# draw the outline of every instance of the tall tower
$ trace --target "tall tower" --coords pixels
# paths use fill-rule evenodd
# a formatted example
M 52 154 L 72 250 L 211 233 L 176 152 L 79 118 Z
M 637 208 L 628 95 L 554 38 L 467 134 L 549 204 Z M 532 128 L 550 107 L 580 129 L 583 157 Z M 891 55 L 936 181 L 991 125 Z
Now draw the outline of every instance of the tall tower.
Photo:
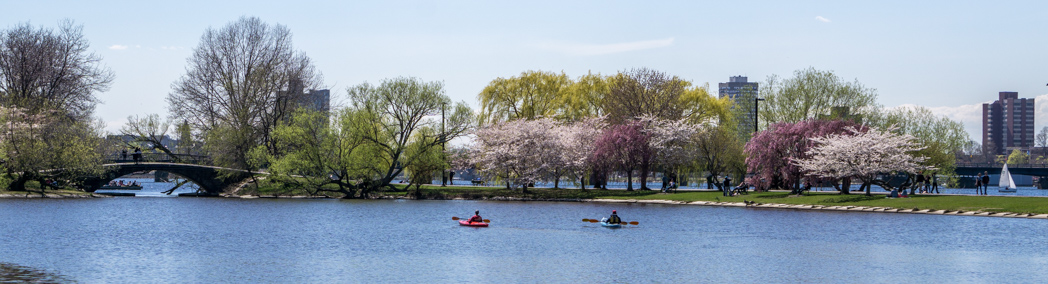
M 743 76 L 731 76 L 728 83 L 719 83 L 718 93 L 720 98 L 728 97 L 733 103 L 738 124 L 737 129 L 740 136 L 744 141 L 748 141 L 752 135 L 756 128 L 757 107 L 756 102 L 758 91 L 758 83 L 754 82 L 747 82 L 747 77 Z
M 1035 117 L 1034 106 L 1035 100 L 1031 98 L 1018 98 L 1017 92 L 999 92 L 999 99 L 990 104 L 983 104 L 983 142 L 984 152 L 1000 155 L 1006 155 L 1013 149 L 1027 150 L 1034 146 L 1034 140 L 1035 130 L 1034 125 Z

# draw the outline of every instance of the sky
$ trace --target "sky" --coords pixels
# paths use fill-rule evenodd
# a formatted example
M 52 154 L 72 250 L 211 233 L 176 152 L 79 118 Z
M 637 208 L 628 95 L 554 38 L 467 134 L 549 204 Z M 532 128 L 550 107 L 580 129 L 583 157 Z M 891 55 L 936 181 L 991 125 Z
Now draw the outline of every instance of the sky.
M 81 24 L 92 49 L 116 75 L 110 90 L 96 95 L 102 102 L 95 111 L 115 133 L 129 116 L 155 114 L 169 116 L 166 99 L 172 84 L 186 72 L 186 62 L 206 28 L 218 29 L 243 16 L 259 17 L 265 23 L 285 25 L 293 34 L 294 48 L 310 57 L 324 77 L 323 83 L 338 100 L 349 86 L 403 76 L 443 82 L 447 96 L 478 107 L 477 94 L 494 78 L 515 76 L 527 70 L 562 72 L 573 78 L 589 73 L 609 74 L 644 66 L 700 84 L 709 84 L 715 93 L 717 84 L 739 74 L 759 83 L 769 76 L 791 77 L 794 71 L 810 67 L 833 71 L 840 77 L 877 89 L 879 103 L 885 106 L 920 105 L 964 123 L 973 140 L 981 141 L 981 104 L 995 101 L 999 91 L 1016 91 L 1020 98 L 1037 98 L 1037 129 L 1048 125 L 1048 1 L 163 1 L 26 1 L 0 0 L 2 30 L 27 22 L 37 26 L 55 27 L 62 18 Z

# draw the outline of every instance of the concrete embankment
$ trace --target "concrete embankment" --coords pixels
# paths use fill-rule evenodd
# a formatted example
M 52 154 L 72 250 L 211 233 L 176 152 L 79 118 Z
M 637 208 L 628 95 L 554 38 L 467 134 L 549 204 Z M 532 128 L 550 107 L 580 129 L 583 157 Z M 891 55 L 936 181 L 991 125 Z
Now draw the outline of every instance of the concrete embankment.
M 1048 214 L 1031 214 L 1003 212 L 965 211 L 955 210 L 957 211 L 926 209 L 904 209 L 885 207 L 841 206 L 808 205 L 788 204 L 762 203 L 721 202 L 701 201 L 688 202 L 667 200 L 647 200 L 625 199 L 589 199 L 582 201 L 592 202 L 615 203 L 665 204 L 684 205 L 716 206 L 727 207 L 740 207 L 758 209 L 777 209 L 810 210 L 840 211 L 857 212 L 897 213 L 918 214 L 945 215 L 976 216 L 1015 218 L 1042 219 L 1048 219 Z

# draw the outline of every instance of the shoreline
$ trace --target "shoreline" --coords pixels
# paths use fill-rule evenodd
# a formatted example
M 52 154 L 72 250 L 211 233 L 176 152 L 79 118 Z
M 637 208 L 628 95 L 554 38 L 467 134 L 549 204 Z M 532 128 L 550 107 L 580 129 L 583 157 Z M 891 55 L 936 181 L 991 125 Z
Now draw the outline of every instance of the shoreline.
M 692 205 L 707 206 L 775 209 L 828 211 L 857 212 L 884 213 L 926 214 L 933 215 L 975 216 L 994 217 L 1037 219 L 1048 219 L 1048 214 L 1025 214 L 1009 212 L 995 212 L 951 210 L 920 209 L 916 210 L 912 209 L 903 209 L 888 207 L 842 206 L 808 205 L 768 203 L 747 204 L 740 202 L 724 202 L 694 201 L 690 202 L 666 200 L 609 199 L 591 199 L 585 201 L 590 202 L 613 203 L 669 204 L 674 205 Z
M 921 214 L 936 215 L 973 216 L 1036 219 L 1048 219 L 1048 214 L 951 210 L 924 209 L 914 208 L 910 209 L 887 207 L 854 206 L 850 205 L 837 206 L 802 204 L 765 203 L 724 202 L 708 201 L 679 201 L 660 199 L 608 199 L 604 198 L 584 199 L 560 198 L 532 198 L 512 197 L 470 198 L 456 197 L 449 199 L 424 199 L 428 200 L 471 200 L 519 202 L 535 201 L 546 202 L 582 202 L 652 204 L 710 206 L 764 209 L 777 209 L 848 212 L 883 213 Z M 72 199 L 95 198 L 111 198 L 115 196 L 92 193 L 85 194 L 53 193 L 40 194 L 31 192 L 27 194 L 12 194 L 8 193 L 0 194 L 0 199 Z M 212 197 L 240 199 L 338 199 L 325 196 L 308 196 L 294 195 L 290 196 L 221 194 Z M 415 199 L 410 197 L 385 195 L 369 198 L 374 200 L 391 199 Z

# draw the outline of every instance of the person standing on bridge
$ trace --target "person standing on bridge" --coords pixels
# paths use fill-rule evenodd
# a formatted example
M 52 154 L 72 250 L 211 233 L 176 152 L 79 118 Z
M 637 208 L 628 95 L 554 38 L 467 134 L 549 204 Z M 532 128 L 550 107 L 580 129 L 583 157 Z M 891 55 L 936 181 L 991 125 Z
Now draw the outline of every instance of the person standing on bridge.
M 142 157 L 142 153 L 140 148 L 136 147 L 134 151 L 133 156 L 134 161 L 136 164 L 140 161 Z

